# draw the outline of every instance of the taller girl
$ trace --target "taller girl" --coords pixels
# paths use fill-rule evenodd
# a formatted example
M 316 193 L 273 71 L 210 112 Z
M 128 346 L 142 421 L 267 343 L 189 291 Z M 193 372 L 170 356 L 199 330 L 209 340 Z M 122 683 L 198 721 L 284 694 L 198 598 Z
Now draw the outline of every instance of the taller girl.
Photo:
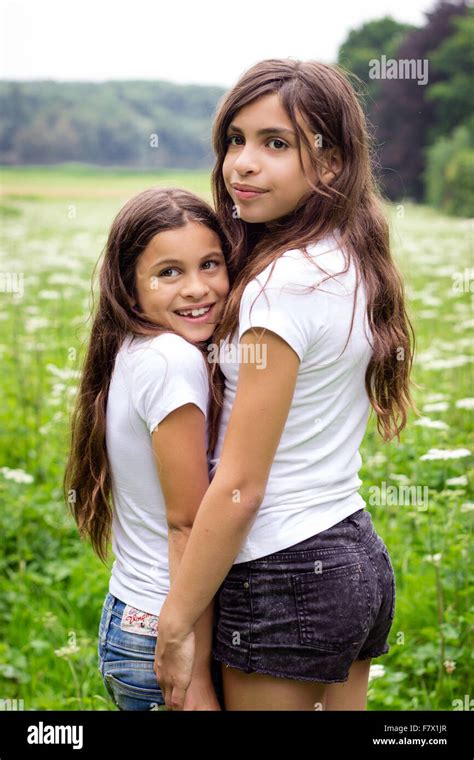
M 180 710 L 191 675 L 194 646 L 192 627 L 217 591 L 219 603 L 214 656 L 222 661 L 226 709 L 364 709 L 371 658 L 388 652 L 387 638 L 395 611 L 395 581 L 389 555 L 359 493 L 360 448 L 371 404 L 377 416 L 377 428 L 385 441 L 400 436 L 411 404 L 409 377 L 412 360 L 411 327 L 405 309 L 402 282 L 390 255 L 388 227 L 372 174 L 366 121 L 354 91 L 340 68 L 315 62 L 273 59 L 262 61 L 245 73 L 219 106 L 213 134 L 217 162 L 212 176 L 216 210 L 233 248 L 230 264 L 238 275 L 214 339 L 220 350 L 220 367 L 213 366 L 216 387 L 224 375 L 224 398 L 214 462 L 214 478 L 201 504 L 174 585 L 161 611 L 155 668 L 169 706 Z

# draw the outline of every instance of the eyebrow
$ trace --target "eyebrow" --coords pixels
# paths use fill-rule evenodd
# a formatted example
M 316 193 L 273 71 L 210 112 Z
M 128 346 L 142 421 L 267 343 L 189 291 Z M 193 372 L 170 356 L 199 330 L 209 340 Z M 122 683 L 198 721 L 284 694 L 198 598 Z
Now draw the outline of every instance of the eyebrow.
M 168 258 L 167 259 L 159 260 L 152 265 L 150 269 L 166 264 L 176 264 L 180 265 L 186 262 L 184 260 Z M 223 253 L 220 251 L 212 251 L 205 254 L 201 257 L 200 262 L 213 256 L 219 256 L 225 258 Z
M 264 128 L 257 131 L 256 134 L 258 136 L 270 134 L 290 134 L 296 137 L 296 133 L 292 130 L 288 128 L 280 127 L 271 127 L 267 128 Z M 241 128 L 234 124 L 229 124 L 228 131 L 232 130 L 240 133 L 244 135 L 244 131 Z

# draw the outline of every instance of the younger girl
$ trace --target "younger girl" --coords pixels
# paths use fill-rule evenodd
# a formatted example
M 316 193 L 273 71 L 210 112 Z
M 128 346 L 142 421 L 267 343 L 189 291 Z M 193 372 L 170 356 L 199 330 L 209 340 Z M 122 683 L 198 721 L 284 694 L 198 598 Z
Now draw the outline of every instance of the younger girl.
M 219 589 L 219 608 L 213 654 L 222 663 L 226 710 L 264 710 L 365 709 L 370 659 L 385 654 L 395 609 L 395 578 L 386 545 L 376 532 L 359 490 L 360 446 L 372 404 L 383 439 L 390 440 L 404 428 L 410 403 L 409 380 L 412 352 L 402 286 L 390 253 L 388 231 L 372 176 L 365 119 L 351 85 L 339 67 L 313 62 L 273 59 L 262 61 L 246 72 L 221 103 L 214 126 L 214 143 L 217 159 L 212 180 L 217 213 L 232 245 L 231 262 L 239 273 L 214 338 L 226 384 L 212 482 L 201 504 L 175 582 L 161 612 L 155 669 L 169 706 L 180 710 L 189 684 L 195 647 L 194 624 Z
M 180 189 L 151 188 L 131 199 L 117 215 L 110 230 L 100 275 L 100 300 L 93 324 L 72 425 L 71 447 L 64 480 L 65 493 L 82 536 L 89 537 L 98 556 L 105 561 L 110 534 L 115 558 L 100 623 L 98 652 L 101 676 L 112 699 L 120 710 L 151 710 L 165 703 L 153 669 L 159 613 L 177 570 L 202 496 L 209 484 L 207 453 L 209 378 L 206 345 L 223 310 L 229 284 L 226 265 L 227 245 L 211 207 L 199 198 Z M 195 622 L 196 656 L 184 710 L 218 710 L 223 706 L 219 670 L 211 662 L 213 610 L 211 599 Z

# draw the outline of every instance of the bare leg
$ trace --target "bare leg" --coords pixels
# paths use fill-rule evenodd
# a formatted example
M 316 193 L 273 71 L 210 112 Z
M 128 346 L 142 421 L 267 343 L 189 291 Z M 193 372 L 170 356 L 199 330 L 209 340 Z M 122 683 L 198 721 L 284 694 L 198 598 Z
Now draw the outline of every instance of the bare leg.
M 315 703 L 323 704 L 325 691 L 328 684 L 276 677 L 259 673 L 247 673 L 231 667 L 227 667 L 222 662 L 223 685 L 226 711 L 256 711 L 260 710 L 315 711 Z
M 341 683 L 332 683 L 327 685 L 323 707 L 325 711 L 361 710 L 366 710 L 369 671 L 371 660 L 356 661 L 350 666 L 348 681 Z

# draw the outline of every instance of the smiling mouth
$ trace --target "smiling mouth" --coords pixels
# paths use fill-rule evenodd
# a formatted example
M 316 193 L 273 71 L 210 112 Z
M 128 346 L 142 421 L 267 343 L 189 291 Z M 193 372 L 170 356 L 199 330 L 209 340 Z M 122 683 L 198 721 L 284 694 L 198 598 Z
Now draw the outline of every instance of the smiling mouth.
M 174 312 L 181 317 L 193 321 L 204 321 L 206 316 L 212 311 L 216 304 L 215 303 L 207 307 L 196 309 L 192 309 L 180 310 Z

